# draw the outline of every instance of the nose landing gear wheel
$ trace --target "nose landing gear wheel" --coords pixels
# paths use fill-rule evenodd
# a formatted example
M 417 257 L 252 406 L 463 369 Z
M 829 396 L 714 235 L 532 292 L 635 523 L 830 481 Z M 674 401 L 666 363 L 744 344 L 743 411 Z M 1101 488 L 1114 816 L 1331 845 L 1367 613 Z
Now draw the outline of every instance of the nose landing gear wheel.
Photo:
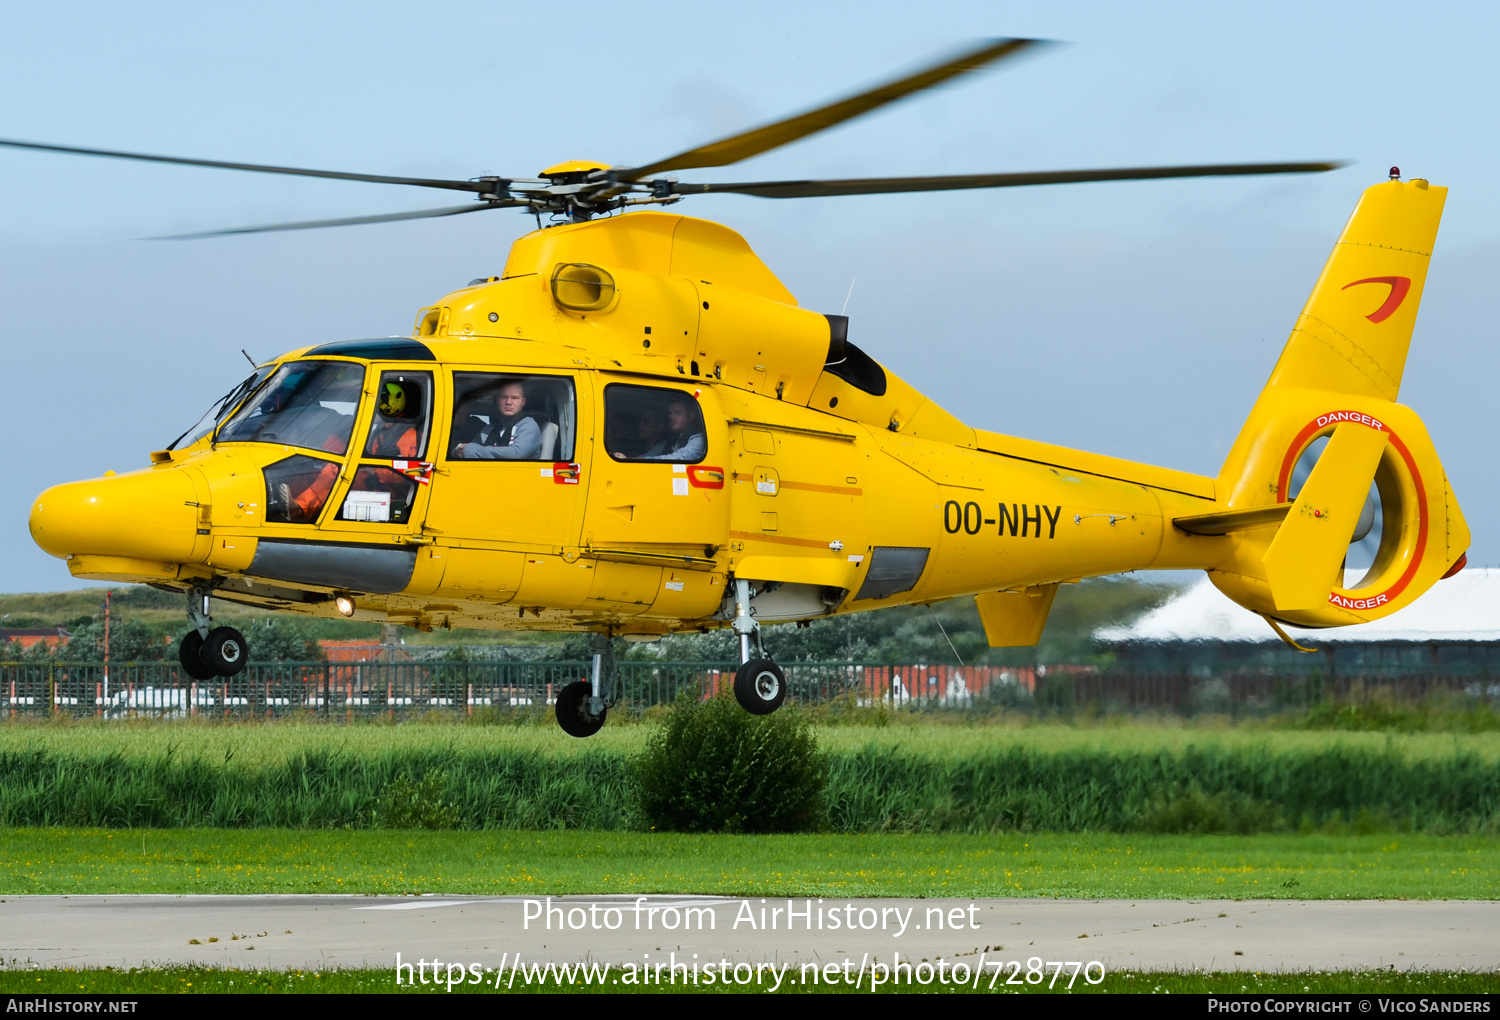
M 211 631 L 204 642 L 202 661 L 219 676 L 229 677 L 240 673 L 248 662 L 248 647 L 245 639 L 239 631 L 230 627 L 220 627 Z
M 779 666 L 767 659 L 757 658 L 747 662 L 738 669 L 735 676 L 734 689 L 737 701 L 748 712 L 758 715 L 769 715 L 778 709 L 784 701 L 786 693 L 785 675 Z
M 602 708 L 596 716 L 589 711 L 589 703 L 592 699 L 592 686 L 590 682 L 581 680 L 567 685 L 558 695 L 555 707 L 557 722 L 564 732 L 573 737 L 584 738 L 597 733 L 606 720 L 607 708 Z
M 195 630 L 187 633 L 181 640 L 179 646 L 179 661 L 184 672 L 192 679 L 202 681 L 214 679 L 217 674 L 204 661 L 202 654 L 204 647 L 204 638 Z

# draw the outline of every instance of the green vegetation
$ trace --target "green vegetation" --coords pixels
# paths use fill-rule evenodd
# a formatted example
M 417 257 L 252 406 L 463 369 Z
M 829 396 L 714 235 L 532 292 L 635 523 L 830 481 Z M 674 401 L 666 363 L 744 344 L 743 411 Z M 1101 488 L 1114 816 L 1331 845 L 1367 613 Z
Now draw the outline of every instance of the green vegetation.
M 707 701 L 679 700 L 658 730 L 652 734 L 635 767 L 639 801 L 644 821 L 654 830 L 684 832 L 793 832 L 817 829 L 823 818 L 827 762 L 805 720 L 791 708 L 761 717 L 742 711 L 732 696 L 726 693 Z
M 299 754 L 332 750 L 355 755 L 424 751 L 532 753 L 550 757 L 571 757 L 599 752 L 628 756 L 641 752 L 663 711 L 654 709 L 642 718 L 610 715 L 609 723 L 598 734 L 583 741 L 562 735 L 548 709 L 529 708 L 471 717 L 435 711 L 419 720 L 392 725 L 379 721 L 349 725 L 292 719 L 238 721 L 68 718 L 0 720 L 0 751 L 44 750 L 65 754 L 118 754 L 134 760 L 168 754 L 256 765 L 279 764 Z M 1220 751 L 1266 748 L 1277 753 L 1345 750 L 1357 753 L 1391 749 L 1409 760 L 1442 760 L 1471 754 L 1488 764 L 1500 763 L 1500 733 L 1463 734 L 1284 731 L 1242 724 L 1231 727 L 1223 717 L 1198 717 L 1191 725 L 1179 719 L 1111 719 L 1039 724 L 1018 713 L 979 717 L 960 712 L 918 713 L 866 709 L 853 714 L 814 708 L 806 712 L 821 748 L 838 754 L 874 749 L 922 752 L 935 758 L 964 758 L 1020 746 L 1041 753 L 1082 751 L 1178 754 L 1191 747 Z
M 973 597 L 956 598 L 932 607 L 908 606 L 814 621 L 808 627 L 773 627 L 767 633 L 767 640 L 781 662 L 863 662 L 875 664 L 955 663 L 954 648 L 967 664 L 1019 665 L 1040 662 L 1098 663 L 1104 661 L 1094 645 L 1091 634 L 1100 627 L 1131 621 L 1178 592 L 1176 587 L 1126 576 L 1093 579 L 1059 588 L 1041 643 L 1036 648 L 989 648 Z M 727 630 L 707 634 L 676 636 L 630 649 L 630 658 L 669 661 L 738 661 L 734 634 Z
M 1097 986 L 1077 978 L 1069 990 L 1062 979 L 1054 986 L 1004 987 L 1005 974 L 991 988 L 988 968 L 977 988 L 936 984 L 879 988 L 885 993 L 950 991 L 986 994 L 1074 994 L 1107 993 L 1160 994 L 1386 994 L 1493 994 L 1500 989 L 1500 977 L 1492 973 L 1421 971 L 1339 971 L 1294 973 L 1220 972 L 1109 972 Z M 361 993 L 450 994 L 445 984 L 396 984 L 392 970 L 276 971 L 172 967 L 156 969 L 97 969 L 0 970 L 0 994 L 95 995 L 138 994 L 342 994 Z M 568 967 L 560 977 L 556 969 L 493 983 L 453 985 L 453 993 L 616 993 L 627 992 L 705 994 L 771 990 L 723 984 L 691 986 L 618 984 L 622 969 Z M 855 989 L 841 984 L 800 985 L 800 971 L 794 966 L 778 990 L 779 994 L 848 994 Z M 870 991 L 867 978 L 859 990 Z
M 1126 576 L 1091 580 L 1060 588 L 1041 646 L 1035 649 L 989 649 L 973 598 L 954 599 L 933 608 L 943 628 L 968 663 L 1095 662 L 1097 658 L 1090 636 L 1097 627 L 1127 622 L 1165 600 L 1176 588 Z M 807 628 L 774 627 L 769 635 L 780 661 L 862 661 L 874 663 L 954 663 L 953 652 L 927 608 L 901 607 L 817 621 Z M 112 659 L 124 661 L 170 658 L 184 629 L 184 597 L 145 586 L 122 585 L 112 588 Z M 295 616 L 215 601 L 216 621 L 238 627 L 255 640 L 250 628 L 289 625 L 289 640 L 275 627 L 251 647 L 257 662 L 299 658 L 280 646 L 288 641 L 330 639 L 379 640 L 379 624 Z M 102 641 L 103 587 L 66 592 L 35 594 L 0 594 L 0 627 L 68 626 L 73 632 L 95 626 Z M 586 636 L 462 630 L 427 633 L 402 628 L 402 639 L 411 646 L 434 645 L 457 646 L 502 642 L 520 656 L 532 649 L 550 659 L 586 659 Z M 629 647 L 625 654 L 632 659 L 671 661 L 730 661 L 736 658 L 733 635 L 726 631 L 707 635 L 689 635 Z M 140 654 L 125 654 L 114 644 L 123 625 L 143 644 Z M 466 658 L 463 647 L 453 647 L 455 658 Z M 89 661 L 96 657 L 77 655 L 75 661 Z
M 186 630 L 184 596 L 139 585 L 122 585 L 112 587 L 110 633 L 111 659 L 116 662 L 174 660 L 178 640 Z M 320 638 L 379 640 L 379 624 L 362 624 L 341 620 L 316 620 L 220 602 L 213 603 L 216 622 L 237 627 L 255 642 L 257 659 L 315 661 L 322 658 L 316 643 Z M 36 594 L 0 594 L 0 628 L 67 627 L 71 636 L 68 657 L 75 661 L 103 661 L 104 587 L 74 591 Z M 0 659 L 11 661 L 46 659 L 49 653 L 35 647 L 29 654 L 0 644 Z
M 381 792 L 376 810 L 372 817 L 372 823 L 380 828 L 441 830 L 458 828 L 461 821 L 460 808 L 445 796 L 447 785 L 447 774 L 441 771 L 432 771 L 416 781 L 407 773 L 401 774 Z
M 1423 835 L 1355 835 L 1163 836 L 1140 834 L 745 835 L 584 832 L 202 829 L 7 829 L 0 864 L 0 894 L 245 893 L 519 894 L 682 893 L 758 896 L 876 896 L 1291 899 L 1500 899 L 1500 859 L 1494 838 Z
M 1311 706 L 1302 717 L 1288 720 L 1293 727 L 1313 730 L 1329 730 L 1414 733 L 1429 732 L 1478 733 L 1500 731 L 1500 715 L 1491 704 L 1464 704 L 1450 698 L 1430 697 L 1414 705 L 1400 705 L 1383 698 L 1371 698 L 1355 701 L 1327 701 Z
M 1495 833 L 1500 818 L 1500 735 L 1415 735 L 1041 726 L 816 726 L 829 766 L 821 804 L 825 831 L 842 832 L 1368 832 Z M 551 726 L 384 726 L 123 724 L 90 723 L 0 725 L 0 826 L 369 828 L 392 816 L 391 790 L 403 777 L 456 811 L 456 825 L 466 829 L 645 829 L 651 824 L 639 813 L 639 769 L 652 725 L 612 726 L 587 742 L 569 739 Z

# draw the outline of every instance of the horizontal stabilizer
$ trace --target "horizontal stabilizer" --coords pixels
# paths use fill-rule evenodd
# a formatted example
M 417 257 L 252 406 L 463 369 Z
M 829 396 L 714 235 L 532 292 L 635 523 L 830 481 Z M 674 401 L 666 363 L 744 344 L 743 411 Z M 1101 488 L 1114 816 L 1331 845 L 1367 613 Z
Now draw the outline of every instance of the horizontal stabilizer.
M 1235 510 L 1178 518 L 1173 521 L 1174 527 L 1191 534 L 1209 536 L 1217 536 L 1240 530 L 1282 522 L 1294 504 L 1288 502 L 1243 510 Z
M 1322 607 L 1339 578 L 1358 519 L 1389 437 L 1386 432 L 1355 422 L 1345 422 L 1337 427 L 1264 556 L 1263 563 L 1274 603 L 1281 612 Z
M 976 602 L 990 647 L 1023 647 L 1036 645 L 1039 641 L 1057 591 L 1058 583 L 1028 587 L 1019 591 L 990 592 L 977 595 Z

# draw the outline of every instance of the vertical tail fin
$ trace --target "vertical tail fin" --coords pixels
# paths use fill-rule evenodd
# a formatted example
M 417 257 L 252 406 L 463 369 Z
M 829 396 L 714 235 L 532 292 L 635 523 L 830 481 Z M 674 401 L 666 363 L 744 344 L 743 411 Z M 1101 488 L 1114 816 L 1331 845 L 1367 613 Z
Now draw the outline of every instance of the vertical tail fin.
M 1290 504 L 1283 524 L 1248 528 L 1233 534 L 1233 553 L 1209 576 L 1238 603 L 1274 618 L 1307 626 L 1334 626 L 1381 617 L 1412 601 L 1460 560 L 1469 542 L 1468 530 L 1422 422 L 1414 412 L 1396 402 L 1447 190 L 1420 180 L 1393 181 L 1367 189 L 1337 243 L 1217 481 L 1231 511 Z M 1373 530 L 1370 562 L 1359 580 L 1345 577 L 1355 547 Z
M 1396 401 L 1447 190 L 1418 179 L 1408 182 L 1394 181 L 1369 188 L 1349 220 L 1303 310 L 1266 388 L 1302 387 Z

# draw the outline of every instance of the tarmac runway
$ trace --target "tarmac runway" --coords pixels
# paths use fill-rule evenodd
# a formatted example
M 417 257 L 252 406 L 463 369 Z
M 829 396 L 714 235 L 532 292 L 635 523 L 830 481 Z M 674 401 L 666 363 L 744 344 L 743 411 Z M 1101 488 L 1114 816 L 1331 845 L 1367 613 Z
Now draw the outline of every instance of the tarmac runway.
M 1500 905 L 1492 901 L 1323 901 L 774 899 L 685 896 L 458 897 L 288 896 L 119 896 L 10 896 L 0 899 L 0 959 L 7 968 L 28 965 L 84 967 L 196 964 L 241 968 L 388 968 L 421 960 L 503 969 L 520 956 L 526 963 L 591 961 L 623 965 L 718 962 L 843 963 L 939 960 L 987 966 L 1010 961 L 1098 961 L 1109 973 L 1146 970 L 1304 971 L 1333 969 L 1500 970 Z

